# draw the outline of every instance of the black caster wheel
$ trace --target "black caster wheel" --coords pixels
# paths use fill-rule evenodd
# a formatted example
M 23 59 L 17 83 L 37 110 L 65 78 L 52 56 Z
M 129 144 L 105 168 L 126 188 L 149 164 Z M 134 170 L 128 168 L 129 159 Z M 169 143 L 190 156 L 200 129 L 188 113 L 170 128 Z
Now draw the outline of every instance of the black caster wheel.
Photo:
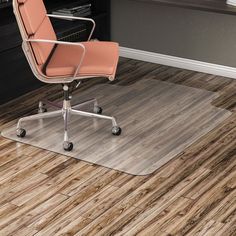
M 26 135 L 26 130 L 22 128 L 18 128 L 16 132 L 17 136 L 21 138 L 25 137 Z
M 63 145 L 64 150 L 67 151 L 72 151 L 73 147 L 73 143 L 71 142 L 64 142 Z
M 40 107 L 42 108 L 38 108 L 38 113 L 41 114 L 39 113 L 43 113 L 47 112 L 47 108 L 45 107 Z
M 103 109 L 101 107 L 97 106 L 95 106 L 94 109 L 94 113 L 98 114 L 102 114 Z
M 122 130 L 120 127 L 116 126 L 115 125 L 112 129 L 112 134 L 118 136 L 121 134 Z

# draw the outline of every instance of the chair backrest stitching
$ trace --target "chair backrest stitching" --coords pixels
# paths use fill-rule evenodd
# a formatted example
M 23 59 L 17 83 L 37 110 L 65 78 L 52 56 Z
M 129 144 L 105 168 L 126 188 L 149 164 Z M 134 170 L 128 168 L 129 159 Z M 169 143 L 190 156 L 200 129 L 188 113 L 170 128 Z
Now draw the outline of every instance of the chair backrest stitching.
M 20 6 L 26 5 L 25 4 L 25 2 L 18 2 L 18 8 L 19 10 L 22 23 L 23 23 L 25 32 L 28 38 L 28 39 L 34 37 L 42 26 L 43 23 L 48 16 L 45 13 L 45 15 L 35 30 L 32 30 L 35 32 L 31 34 L 28 34 L 24 19 L 23 18 L 20 10 Z M 56 46 L 55 48 L 56 44 L 55 46 L 54 44 L 48 55 L 45 62 L 41 56 L 40 55 L 41 59 L 40 59 L 42 62 L 43 68 L 46 68 L 46 66 L 52 55 L 55 50 Z M 42 50 L 38 49 L 40 48 L 36 49 L 35 49 L 32 44 L 33 43 L 29 43 L 31 47 L 34 57 L 39 65 L 40 64 L 38 60 L 36 55 L 36 51 L 34 50 L 39 50 L 38 54 L 39 53 L 43 53 Z M 50 19 L 49 20 L 50 22 Z M 55 35 L 55 32 L 54 33 Z

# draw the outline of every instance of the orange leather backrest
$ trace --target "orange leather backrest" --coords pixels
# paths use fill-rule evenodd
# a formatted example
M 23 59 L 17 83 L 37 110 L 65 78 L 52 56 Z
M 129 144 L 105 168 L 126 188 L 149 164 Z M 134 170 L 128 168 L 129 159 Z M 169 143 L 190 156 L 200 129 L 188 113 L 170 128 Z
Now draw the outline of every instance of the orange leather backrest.
M 50 21 L 47 15 L 46 14 L 46 10 L 44 5 L 43 0 L 18 0 L 19 7 L 19 11 L 27 34 L 29 39 L 41 39 L 56 40 L 56 36 Z M 54 44 L 46 43 L 31 43 L 34 54 L 36 58 L 37 63 L 40 65 L 44 64 L 49 56 L 54 46 Z

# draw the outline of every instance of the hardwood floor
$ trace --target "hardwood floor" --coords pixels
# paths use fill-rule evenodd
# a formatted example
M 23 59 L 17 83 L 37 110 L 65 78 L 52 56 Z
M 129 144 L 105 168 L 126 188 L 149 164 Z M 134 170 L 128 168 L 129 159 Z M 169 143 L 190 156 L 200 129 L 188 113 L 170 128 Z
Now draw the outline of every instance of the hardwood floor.
M 155 79 L 197 88 L 203 88 L 209 91 L 217 92 L 221 95 L 212 102 L 214 106 L 227 109 L 234 113 L 213 130 L 190 146 L 159 170 L 150 175 L 144 176 L 134 176 L 115 171 L 23 144 L 14 142 L 0 137 L 0 236 L 15 235 L 23 236 L 38 235 L 48 236 L 55 235 L 151 235 L 159 236 L 176 235 L 208 235 L 221 236 L 236 235 L 236 111 L 236 81 L 226 78 L 148 63 L 125 59 L 121 59 L 116 82 L 120 85 L 126 85 L 141 79 Z M 61 86 L 46 86 L 40 89 L 1 107 L 0 121 L 1 129 L 12 125 L 18 117 L 35 112 L 37 100 L 46 95 L 53 100 L 61 98 Z M 84 83 L 80 89 L 85 90 L 97 83 L 107 82 L 102 80 L 91 80 Z

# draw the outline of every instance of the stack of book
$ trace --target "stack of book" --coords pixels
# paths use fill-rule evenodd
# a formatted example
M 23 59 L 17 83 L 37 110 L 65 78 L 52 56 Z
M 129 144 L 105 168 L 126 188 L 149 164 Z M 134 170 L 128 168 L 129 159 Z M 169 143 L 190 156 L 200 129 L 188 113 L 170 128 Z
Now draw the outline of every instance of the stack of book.
M 0 3 L 9 3 L 11 1 L 7 0 L 0 0 Z
M 85 5 L 70 6 L 64 7 L 60 9 L 55 10 L 51 13 L 53 14 L 67 16 L 81 17 L 85 17 L 91 15 L 91 4 L 83 4 Z
M 236 6 L 236 0 L 227 0 L 226 3 L 233 6 Z

